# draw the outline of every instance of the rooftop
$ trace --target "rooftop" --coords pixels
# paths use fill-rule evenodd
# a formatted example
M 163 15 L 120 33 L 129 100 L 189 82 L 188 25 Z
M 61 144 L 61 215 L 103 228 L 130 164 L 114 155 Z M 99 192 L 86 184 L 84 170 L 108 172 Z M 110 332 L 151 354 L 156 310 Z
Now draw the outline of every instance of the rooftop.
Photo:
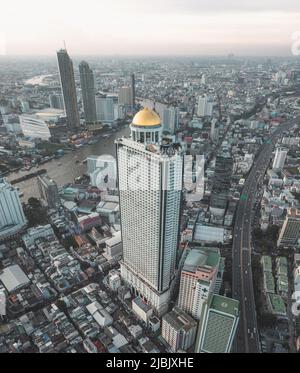
M 4 269 L 0 274 L 0 280 L 3 284 L 9 293 L 15 290 L 28 284 L 30 281 L 23 271 L 22 270 L 18 265 L 14 265 Z
M 271 272 L 272 270 L 272 261 L 270 256 L 267 256 L 263 255 L 261 261 L 262 259 L 263 270 L 266 271 Z
M 145 107 L 145 108 L 137 113 L 134 117 L 132 123 L 135 126 L 140 126 L 144 127 L 153 126 L 157 126 L 161 125 L 161 121 L 157 113 L 147 107 Z
M 269 298 L 273 309 L 273 312 L 276 314 L 286 314 L 286 308 L 283 300 L 280 295 L 274 294 L 269 294 Z
M 174 307 L 174 309 L 170 312 L 165 315 L 164 314 L 163 320 L 169 324 L 178 331 L 183 329 L 183 330 L 187 331 L 194 327 L 197 327 L 197 322 L 190 316 L 179 308 L 178 307 Z
M 238 316 L 239 310 L 239 301 L 233 299 L 218 295 L 213 295 L 211 299 L 210 305 L 210 309 L 213 309 L 217 311 L 222 312 L 229 314 L 233 316 Z
M 192 249 L 188 255 L 185 263 L 188 265 L 194 265 L 201 266 L 205 265 L 212 266 L 214 267 L 218 265 L 220 258 L 220 253 L 218 248 L 203 248 L 199 249 Z

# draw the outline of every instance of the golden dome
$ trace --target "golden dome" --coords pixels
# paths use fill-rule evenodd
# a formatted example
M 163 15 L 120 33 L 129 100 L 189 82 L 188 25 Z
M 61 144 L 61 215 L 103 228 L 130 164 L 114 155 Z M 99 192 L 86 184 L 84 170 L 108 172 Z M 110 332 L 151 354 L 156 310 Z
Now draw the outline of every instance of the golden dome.
M 161 125 L 161 121 L 159 116 L 156 112 L 146 107 L 145 108 L 138 112 L 134 117 L 132 123 L 135 126 L 143 126 L 141 127 L 148 126 L 156 126 Z

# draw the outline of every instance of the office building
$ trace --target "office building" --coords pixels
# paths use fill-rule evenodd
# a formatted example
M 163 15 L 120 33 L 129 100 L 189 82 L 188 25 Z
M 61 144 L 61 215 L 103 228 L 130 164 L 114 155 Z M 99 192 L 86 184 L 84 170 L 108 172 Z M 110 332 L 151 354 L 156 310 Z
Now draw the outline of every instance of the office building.
M 133 103 L 132 88 L 129 86 L 124 86 L 120 88 L 118 96 L 118 104 L 121 106 L 129 106 L 133 107 Z
M 139 317 L 139 319 L 145 323 L 147 326 L 150 318 L 153 314 L 153 310 L 151 306 L 145 302 L 142 298 L 138 297 L 132 300 L 132 309 L 135 314 Z
M 37 138 L 48 141 L 51 136 L 49 128 L 46 122 L 38 117 L 37 115 L 22 115 L 18 118 L 20 119 L 20 124 L 21 130 L 24 136 L 27 137 L 33 138 Z
M 18 191 L 13 187 L 4 179 L 0 177 L 0 240 L 1 240 L 14 235 L 20 231 L 26 226 L 27 222 L 24 214 L 19 196 Z
M 220 215 L 224 215 L 227 205 L 231 184 L 231 180 L 233 169 L 233 159 L 229 155 L 223 154 L 225 155 L 220 155 L 216 157 L 215 170 L 213 182 L 213 186 L 211 196 L 210 206 L 210 210 L 213 214 Z
M 38 186 L 41 198 L 45 205 L 46 205 L 51 209 L 55 209 L 59 206 L 60 202 L 60 199 L 57 185 L 54 180 L 50 179 L 48 175 L 43 175 L 37 177 Z
M 206 95 L 204 96 L 200 96 L 198 99 L 197 115 L 200 117 L 212 116 L 213 110 L 213 101 L 212 103 Z
M 186 259 L 181 272 L 180 283 L 180 287 L 178 299 L 178 307 L 199 321 L 200 318 L 203 304 L 207 301 L 209 295 L 213 292 L 215 285 L 218 272 L 218 268 L 220 263 L 220 252 L 218 248 L 202 248 L 200 249 L 192 249 Z
M 48 108 L 46 108 L 34 114 L 40 119 L 44 121 L 49 125 L 56 124 L 63 118 L 65 118 L 65 114 L 64 110 L 58 109 Z
M 213 118 L 211 122 L 211 127 L 210 136 L 211 140 L 215 142 L 216 141 L 218 141 L 218 131 L 219 133 L 217 126 L 217 119 Z
M 82 61 L 79 65 L 80 80 L 82 97 L 84 110 L 85 122 L 88 124 L 94 124 L 97 120 L 96 112 L 95 93 L 95 89 L 94 76 L 93 72 L 86 61 Z
M 174 134 L 177 129 L 179 125 L 179 109 L 162 103 L 156 102 L 155 105 L 155 110 L 158 114 L 160 116 L 163 128 L 163 132 L 167 132 L 172 135 Z
M 283 169 L 286 159 L 288 152 L 288 150 L 283 148 L 277 148 L 276 150 L 275 157 L 273 163 L 273 169 L 278 171 Z
M 104 124 L 111 124 L 116 120 L 118 116 L 116 115 L 114 98 L 112 97 L 96 97 L 96 110 L 97 120 Z
M 179 218 L 181 199 L 183 163 L 181 149 L 178 144 L 161 145 L 162 128 L 159 116 L 152 110 L 145 108 L 136 114 L 131 125 L 131 139 L 123 138 L 116 140 L 122 234 L 123 244 L 123 260 L 121 264 L 121 272 L 123 279 L 134 292 L 149 303 L 159 315 L 165 313 L 168 309 L 170 298 L 170 287 L 174 275 L 179 232 Z
M 163 316 L 162 321 L 162 336 L 171 348 L 173 353 L 180 351 L 186 351 L 194 345 L 196 337 L 197 327 L 197 322 L 193 318 L 177 307 L 175 307 L 172 311 Z
M 132 98 L 132 102 L 133 108 L 135 107 L 136 103 L 136 99 L 135 82 L 135 75 L 133 74 L 131 74 L 130 79 L 131 94 Z
M 60 49 L 57 53 L 58 64 L 60 77 L 61 87 L 64 101 L 64 105 L 66 113 L 68 126 L 70 130 L 76 130 L 80 125 L 80 121 L 78 109 L 76 89 L 74 74 L 73 63 L 65 49 Z
M 54 109 L 65 110 L 64 105 L 63 97 L 62 94 L 52 94 L 50 95 L 49 96 L 49 100 L 50 108 Z
M 280 232 L 277 244 L 278 247 L 287 247 L 294 248 L 300 245 L 300 211 L 295 208 L 291 208 L 289 209 L 288 209 L 286 218 Z
M 195 353 L 230 353 L 238 324 L 239 318 L 239 301 L 218 295 L 211 295 L 203 308 L 199 324 L 195 349 Z

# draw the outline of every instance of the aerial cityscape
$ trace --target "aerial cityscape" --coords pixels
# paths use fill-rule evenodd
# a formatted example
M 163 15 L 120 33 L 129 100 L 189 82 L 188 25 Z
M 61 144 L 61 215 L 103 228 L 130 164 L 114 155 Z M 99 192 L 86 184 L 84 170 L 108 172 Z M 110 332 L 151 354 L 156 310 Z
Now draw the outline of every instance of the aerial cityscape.
M 145 1 L 135 10 L 136 0 L 114 0 L 107 8 L 107 19 L 97 28 L 93 22 L 88 35 L 66 22 L 66 34 L 61 28 L 46 40 L 42 24 L 41 34 L 34 37 L 30 28 L 22 35 L 21 27 L 10 34 L 8 27 L 0 36 L 0 205 L 0 353 L 108 353 L 112 354 L 241 353 L 298 353 L 300 349 L 300 32 L 296 27 L 295 16 L 300 14 L 300 4 L 291 0 L 281 6 L 277 0 L 244 2 L 225 0 L 222 6 L 215 1 L 174 1 L 173 11 L 168 12 L 169 0 L 162 1 L 160 14 L 148 9 Z M 158 17 L 157 29 L 152 35 L 142 29 L 144 21 L 147 29 L 150 15 Z M 202 7 L 200 18 L 207 14 L 207 24 L 198 28 L 196 19 L 200 3 Z M 217 44 L 215 38 L 225 24 L 231 28 Z M 52 22 L 58 16 L 49 12 L 44 21 Z M 14 4 L 7 4 L 8 16 L 14 9 Z M 37 4 L 30 0 L 27 5 L 30 10 Z M 111 32 L 108 19 L 114 14 Z M 74 11 L 74 26 L 80 15 Z M 137 29 L 129 25 L 136 18 Z M 91 5 L 97 7 L 95 0 L 86 0 Z M 188 40 L 192 29 L 196 38 Z M 277 36 L 276 21 L 281 31 Z M 214 28 L 215 34 L 205 33 Z

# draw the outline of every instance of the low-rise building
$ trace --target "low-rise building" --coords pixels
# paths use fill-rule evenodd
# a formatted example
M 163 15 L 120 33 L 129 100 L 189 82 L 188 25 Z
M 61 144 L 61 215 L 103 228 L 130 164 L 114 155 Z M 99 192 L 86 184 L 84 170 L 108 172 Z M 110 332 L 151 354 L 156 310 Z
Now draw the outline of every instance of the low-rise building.
M 195 343 L 197 327 L 197 322 L 193 318 L 177 307 L 175 307 L 172 311 L 163 316 L 162 321 L 162 336 L 171 348 L 173 352 L 177 352 L 178 350 L 182 350 L 187 351 Z

